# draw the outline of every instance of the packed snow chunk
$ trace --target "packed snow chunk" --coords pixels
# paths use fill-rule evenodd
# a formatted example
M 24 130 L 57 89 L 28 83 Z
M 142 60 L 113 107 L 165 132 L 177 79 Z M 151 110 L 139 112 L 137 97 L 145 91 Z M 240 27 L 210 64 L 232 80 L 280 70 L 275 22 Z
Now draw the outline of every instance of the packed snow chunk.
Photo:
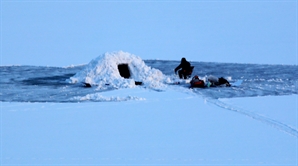
M 164 81 L 166 77 L 160 70 L 152 68 L 147 66 L 143 60 L 139 57 L 135 55 L 121 51 L 116 52 L 106 53 L 92 60 L 83 70 L 77 73 L 73 77 L 69 78 L 71 83 L 75 83 L 79 82 L 97 86 L 100 88 L 106 88 L 107 86 L 111 86 L 117 88 L 131 88 L 141 83 L 146 87 L 151 88 L 157 89 L 161 88 L 165 86 Z
M 94 93 L 96 94 L 87 94 L 86 96 L 78 97 L 74 97 L 73 100 L 88 101 L 88 100 L 95 101 L 107 102 L 111 101 L 109 102 L 114 102 L 118 101 L 118 102 L 122 101 L 137 100 L 147 100 L 144 98 L 132 96 L 128 95 L 130 96 L 119 97 L 121 96 L 104 96 L 99 93 Z

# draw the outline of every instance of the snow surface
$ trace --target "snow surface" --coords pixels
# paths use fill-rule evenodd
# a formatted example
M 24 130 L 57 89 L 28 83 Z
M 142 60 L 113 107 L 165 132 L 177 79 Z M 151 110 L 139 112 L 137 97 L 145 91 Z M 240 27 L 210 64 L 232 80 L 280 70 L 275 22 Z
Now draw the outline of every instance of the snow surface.
M 144 164 L 153 165 L 228 165 L 232 164 L 239 165 L 297 165 L 298 138 L 297 133 L 297 95 L 281 96 L 252 97 L 214 100 L 210 101 L 184 88 L 179 89 L 168 89 L 162 92 L 158 92 L 154 90 L 137 87 L 122 89 L 114 91 L 103 92 L 102 97 L 108 100 L 115 97 L 123 98 L 122 102 L 94 102 L 72 103 L 35 103 L 1 102 L 1 131 L 2 152 L 1 165 L 29 164 L 46 165 L 74 164 L 85 165 L 117 165 L 140 165 Z M 287 128 L 276 128 L 275 124 L 249 115 L 260 115 L 266 119 L 271 119 L 285 126 L 291 126 L 292 132 L 287 132 Z M 127 101 L 125 94 L 129 94 L 138 100 Z M 219 106 L 214 101 L 224 103 L 225 107 Z M 243 109 L 252 114 L 242 114 Z
M 2 67 L 1 85 L 5 90 L 1 91 L 1 165 L 294 165 L 298 165 L 298 106 L 297 81 L 294 74 L 285 76 L 289 81 L 277 82 L 273 80 L 263 87 L 256 90 L 251 88 L 259 82 L 247 80 L 241 88 L 189 89 L 184 86 L 170 85 L 174 77 L 163 74 L 160 70 L 148 66 L 137 56 L 120 51 L 101 55 L 91 61 L 88 65 L 75 68 L 76 74 L 72 76 L 69 72 L 61 69 L 25 67 L 29 73 L 18 68 Z M 123 79 L 117 71 L 117 64 L 128 63 L 132 74 L 132 79 Z M 59 80 L 66 77 L 70 77 L 68 81 L 74 84 L 80 82 L 87 82 L 96 87 L 87 89 L 77 86 L 71 86 Z M 267 75 L 265 81 L 270 80 L 271 75 L 265 66 L 250 66 L 249 70 L 256 70 L 255 67 Z M 46 77 L 41 73 L 35 79 L 35 71 L 41 69 L 45 72 L 57 72 Z M 33 102 L 39 97 L 46 97 L 49 92 L 48 98 L 42 102 Z M 248 72 L 242 77 L 247 77 L 261 72 Z M 142 81 L 144 86 L 135 86 L 134 81 Z M 229 92 L 233 95 L 224 95 L 220 98 L 220 92 Z M 282 74 L 275 74 L 276 79 L 284 79 Z M 105 84 L 111 85 L 113 89 L 99 90 L 106 88 Z M 287 68 L 291 74 L 296 68 Z M 71 98 L 60 98 L 62 94 Z M 201 73 L 212 69 L 208 68 L 204 71 L 200 69 Z M 271 97 L 265 94 L 276 94 Z M 248 93 L 244 93 L 248 90 L 253 89 Z M 58 100 L 49 100 L 54 97 Z M 243 76 L 238 73 L 237 77 Z M 11 78 L 11 74 L 16 78 Z

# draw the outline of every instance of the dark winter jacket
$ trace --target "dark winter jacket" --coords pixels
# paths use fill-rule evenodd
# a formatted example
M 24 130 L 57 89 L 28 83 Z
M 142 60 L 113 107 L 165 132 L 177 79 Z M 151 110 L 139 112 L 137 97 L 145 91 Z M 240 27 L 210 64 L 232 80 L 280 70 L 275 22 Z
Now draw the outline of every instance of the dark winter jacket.
M 175 73 L 180 69 L 185 70 L 185 71 L 189 70 L 191 66 L 189 62 L 184 58 L 182 58 L 181 61 L 180 65 L 178 65 L 175 69 Z

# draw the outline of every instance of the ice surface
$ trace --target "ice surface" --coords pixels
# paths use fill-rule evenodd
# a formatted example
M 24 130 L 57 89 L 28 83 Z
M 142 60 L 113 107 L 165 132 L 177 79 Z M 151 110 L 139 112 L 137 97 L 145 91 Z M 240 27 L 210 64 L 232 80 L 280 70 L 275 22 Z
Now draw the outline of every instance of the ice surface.
M 0 82 L 1 88 L 0 97 L 0 101 L 15 102 L 70 102 L 93 101 L 107 101 L 107 98 L 101 98 L 99 93 L 103 92 L 128 88 L 135 88 L 134 81 L 140 79 L 125 79 L 120 77 L 116 70 L 117 79 L 113 80 L 108 75 L 106 80 L 112 85 L 103 85 L 105 82 L 95 81 L 101 85 L 96 85 L 91 88 L 83 88 L 83 83 L 69 83 L 70 78 L 80 78 L 76 81 L 85 81 L 87 68 L 92 71 L 90 65 L 83 65 L 66 67 L 22 66 L 0 66 Z M 243 80 L 241 86 L 237 87 L 212 88 L 198 89 L 193 89 L 193 92 L 208 98 L 227 98 L 244 97 L 269 96 L 274 96 L 298 94 L 298 66 L 282 65 L 265 65 L 243 64 L 211 63 L 201 62 L 191 62 L 192 65 L 195 66 L 193 75 L 199 75 L 201 79 L 209 75 L 213 75 L 227 78 L 232 83 Z M 183 81 L 178 79 L 178 76 L 174 75 L 174 69 L 179 63 L 179 61 L 140 60 L 141 65 L 144 61 L 147 68 L 151 68 L 146 71 L 152 71 L 162 72 L 162 76 L 155 75 L 153 80 L 150 76 L 143 82 L 147 84 L 140 87 L 159 91 L 163 91 L 172 86 L 177 87 L 184 87 L 186 91 L 190 84 L 188 84 L 189 80 Z M 96 80 L 100 80 L 102 73 L 89 78 Z M 180 86 L 172 84 L 177 81 L 181 82 Z M 122 99 L 127 101 L 129 94 Z M 142 75 L 148 75 L 149 73 L 145 71 Z M 155 82 L 155 76 L 159 78 Z M 133 55 L 128 54 L 129 58 Z M 103 61 L 94 61 L 98 63 Z

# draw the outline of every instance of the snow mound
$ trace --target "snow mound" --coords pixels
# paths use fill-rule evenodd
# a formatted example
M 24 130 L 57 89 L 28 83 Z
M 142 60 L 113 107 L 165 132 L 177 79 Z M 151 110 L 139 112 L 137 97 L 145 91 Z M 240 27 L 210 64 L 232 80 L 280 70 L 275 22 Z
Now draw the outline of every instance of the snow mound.
M 164 83 L 167 78 L 160 70 L 152 68 L 146 65 L 144 61 L 139 57 L 135 55 L 126 52 L 120 51 L 115 52 L 107 53 L 101 55 L 94 59 L 81 71 L 77 73 L 69 79 L 71 83 L 76 83 L 80 82 L 98 86 L 98 88 L 103 89 L 107 87 L 122 88 L 132 88 L 136 86 L 136 82 L 142 82 L 145 87 L 156 89 L 160 89 L 166 86 Z M 129 69 L 130 74 L 130 78 L 125 78 L 121 76 L 118 69 L 118 65 L 122 64 L 127 64 Z

